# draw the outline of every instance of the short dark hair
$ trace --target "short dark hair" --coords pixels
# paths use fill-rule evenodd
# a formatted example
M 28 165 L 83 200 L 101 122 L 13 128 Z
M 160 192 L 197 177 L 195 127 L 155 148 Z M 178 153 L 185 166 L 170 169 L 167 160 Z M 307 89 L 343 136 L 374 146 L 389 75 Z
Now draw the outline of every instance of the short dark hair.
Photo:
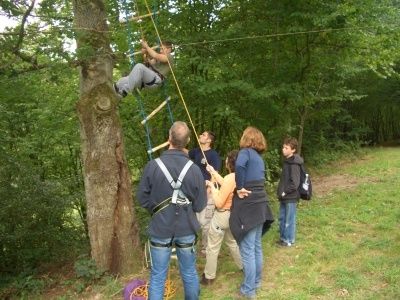
M 215 133 L 211 131 L 204 131 L 208 133 L 207 134 L 210 140 L 211 140 L 210 145 L 211 146 L 214 144 L 216 137 Z
M 286 137 L 283 142 L 284 145 L 288 145 L 292 148 L 291 149 L 295 150 L 295 154 L 297 152 L 298 144 L 298 142 L 296 138 L 292 137 Z
M 172 51 L 174 50 L 173 43 L 171 41 L 162 41 L 161 43 L 164 47 L 171 48 L 171 52 Z
M 235 165 L 239 150 L 231 150 L 227 155 L 227 167 L 231 173 L 235 172 Z
M 185 122 L 179 121 L 175 121 L 177 122 L 174 122 L 169 131 L 169 141 L 171 145 L 175 148 L 180 150 L 184 149 L 189 142 L 190 138 L 190 130 Z

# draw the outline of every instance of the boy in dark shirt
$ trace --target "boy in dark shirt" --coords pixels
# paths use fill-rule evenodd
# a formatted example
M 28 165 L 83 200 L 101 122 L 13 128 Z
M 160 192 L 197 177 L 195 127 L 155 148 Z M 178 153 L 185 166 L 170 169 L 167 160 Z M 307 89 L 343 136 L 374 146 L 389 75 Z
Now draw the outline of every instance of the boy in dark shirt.
M 280 202 L 279 225 L 280 235 L 280 239 L 277 244 L 285 247 L 289 247 L 293 245 L 295 241 L 296 221 L 296 206 L 300 196 L 298 190 L 300 183 L 300 167 L 304 160 L 297 153 L 296 155 L 298 144 L 297 139 L 290 137 L 284 140 L 282 150 L 283 155 L 285 159 L 283 164 L 282 171 L 277 191 L 277 195 Z

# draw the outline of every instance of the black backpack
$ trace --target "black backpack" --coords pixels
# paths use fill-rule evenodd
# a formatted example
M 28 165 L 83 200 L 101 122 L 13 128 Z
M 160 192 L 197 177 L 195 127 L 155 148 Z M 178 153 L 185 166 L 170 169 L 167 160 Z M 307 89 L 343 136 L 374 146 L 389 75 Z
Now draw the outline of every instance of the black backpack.
M 304 200 L 311 200 L 312 194 L 312 184 L 311 179 L 309 174 L 306 170 L 303 163 L 300 166 L 300 184 L 298 188 L 299 194 L 300 194 L 300 198 Z

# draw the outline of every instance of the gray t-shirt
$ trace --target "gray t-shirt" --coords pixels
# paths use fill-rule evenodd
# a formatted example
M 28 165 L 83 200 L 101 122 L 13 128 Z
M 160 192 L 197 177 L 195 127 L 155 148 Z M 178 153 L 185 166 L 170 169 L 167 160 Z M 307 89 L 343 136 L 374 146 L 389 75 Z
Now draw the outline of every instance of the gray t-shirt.
M 165 78 L 168 73 L 169 73 L 170 69 L 168 63 L 169 62 L 161 62 L 157 61 L 152 67 L 158 71 L 161 75 L 162 74 Z M 173 56 L 170 54 L 168 54 L 168 59 L 171 65 L 172 66 L 173 66 L 174 60 Z

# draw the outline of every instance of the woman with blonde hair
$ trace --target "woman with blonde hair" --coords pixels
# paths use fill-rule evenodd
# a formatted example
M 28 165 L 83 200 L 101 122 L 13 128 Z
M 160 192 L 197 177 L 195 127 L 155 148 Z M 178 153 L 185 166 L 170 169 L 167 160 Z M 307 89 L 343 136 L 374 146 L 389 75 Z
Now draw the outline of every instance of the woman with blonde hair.
M 244 278 L 240 288 L 240 295 L 253 300 L 256 296 L 256 289 L 261 286 L 261 279 L 263 259 L 261 240 L 262 234 L 266 232 L 274 220 L 265 189 L 265 166 L 261 155 L 267 148 L 267 144 L 263 134 L 260 130 L 254 127 L 247 127 L 244 131 L 240 141 L 240 149 L 235 166 L 235 179 L 237 192 L 234 197 L 231 211 L 230 222 L 230 228 L 235 239 L 238 243 L 242 259 L 244 274 Z

